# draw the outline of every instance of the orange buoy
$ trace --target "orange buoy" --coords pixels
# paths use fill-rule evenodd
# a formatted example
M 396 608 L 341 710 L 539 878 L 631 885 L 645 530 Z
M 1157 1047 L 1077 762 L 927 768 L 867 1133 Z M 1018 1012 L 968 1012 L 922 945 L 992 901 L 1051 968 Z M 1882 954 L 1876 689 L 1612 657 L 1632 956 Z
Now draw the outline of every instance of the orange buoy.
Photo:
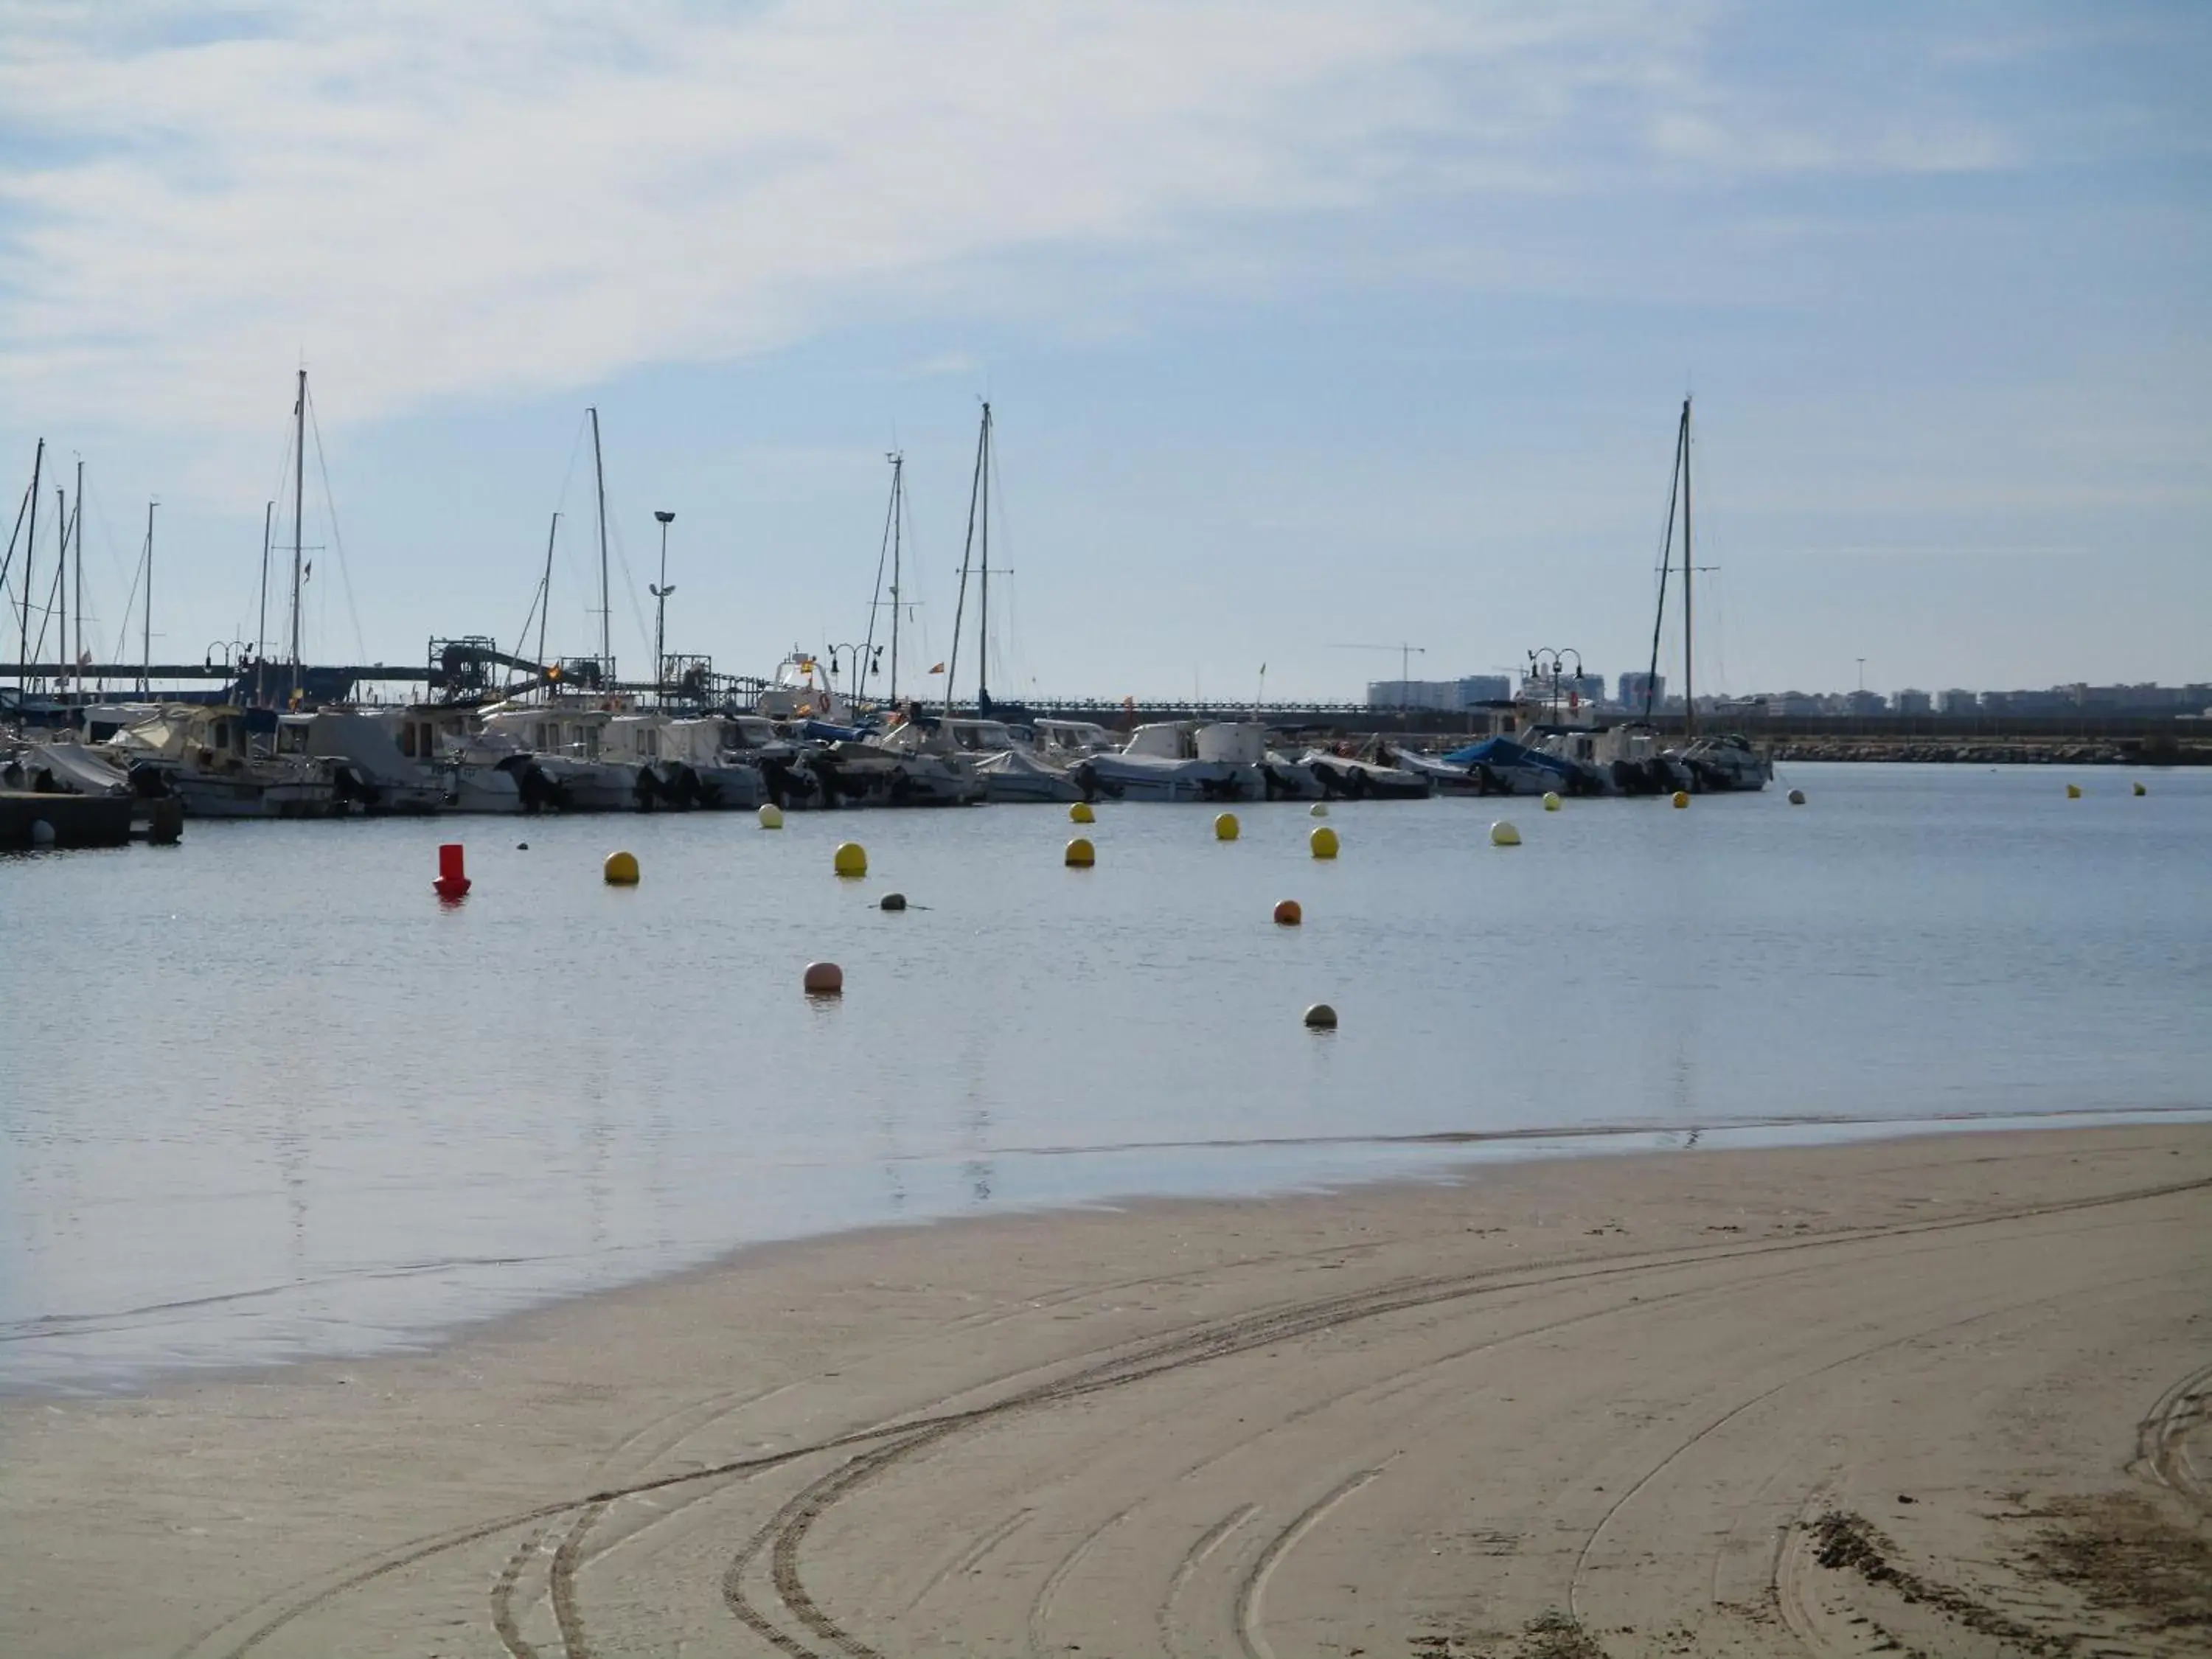
M 1273 908 L 1273 918 L 1279 926 L 1295 927 L 1301 925 L 1303 918 L 1302 908 L 1296 900 L 1285 899 L 1277 902 Z
M 817 962 L 808 964 L 804 971 L 803 981 L 804 988 L 807 995 L 819 997 L 842 995 L 842 975 L 841 967 L 834 963 Z

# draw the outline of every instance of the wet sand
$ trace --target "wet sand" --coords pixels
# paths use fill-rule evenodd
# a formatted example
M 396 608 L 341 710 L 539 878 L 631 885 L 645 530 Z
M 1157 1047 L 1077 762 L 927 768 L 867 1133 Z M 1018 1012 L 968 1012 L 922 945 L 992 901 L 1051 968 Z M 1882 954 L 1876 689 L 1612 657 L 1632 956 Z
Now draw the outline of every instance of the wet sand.
M 817 1654 L 1400 1656 L 2188 1654 L 2212 1646 L 2212 1126 L 1941 1136 L 1822 1149 L 1599 1158 L 1480 1169 L 1458 1184 L 1003 1218 L 752 1249 L 713 1269 L 509 1320 L 428 1354 L 173 1385 L 134 1399 L 0 1403 L 0 1652 L 19 1656 Z

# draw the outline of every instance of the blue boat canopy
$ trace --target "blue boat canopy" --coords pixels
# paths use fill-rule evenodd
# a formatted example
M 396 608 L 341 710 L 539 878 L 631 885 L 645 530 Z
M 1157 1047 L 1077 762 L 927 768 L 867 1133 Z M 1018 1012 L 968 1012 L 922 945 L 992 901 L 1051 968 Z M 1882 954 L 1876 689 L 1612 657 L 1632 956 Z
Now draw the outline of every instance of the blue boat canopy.
M 1468 769 L 1483 765 L 1496 767 L 1529 766 L 1567 778 L 1573 769 L 1563 759 L 1533 749 L 1501 736 L 1494 736 L 1443 756 L 1443 759 L 1449 764 Z

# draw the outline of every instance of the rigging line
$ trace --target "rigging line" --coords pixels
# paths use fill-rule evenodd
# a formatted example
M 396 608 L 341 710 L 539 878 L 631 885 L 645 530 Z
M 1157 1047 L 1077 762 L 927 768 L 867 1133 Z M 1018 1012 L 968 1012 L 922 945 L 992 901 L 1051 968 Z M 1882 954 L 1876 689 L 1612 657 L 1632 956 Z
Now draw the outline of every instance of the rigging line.
M 124 572 L 111 522 L 107 520 L 96 488 L 87 490 L 94 523 L 100 531 L 104 552 L 106 556 L 108 573 L 117 586 L 125 586 Z M 118 633 L 114 652 L 119 654 L 123 635 Z M 129 605 L 127 600 L 121 625 L 127 624 Z M 131 592 L 135 594 L 136 576 L 134 570 Z M 112 662 L 117 658 L 112 653 L 103 660 Z
M 30 501 L 33 486 L 27 484 L 4 557 L 0 557 L 0 588 L 5 588 L 24 520 Z
M 131 585 L 121 617 L 118 621 L 117 636 L 107 659 L 112 663 L 120 663 L 128 641 L 131 617 L 137 603 L 150 546 L 150 538 L 143 544 L 140 556 L 134 567 Z
M 579 417 L 569 456 L 556 500 L 556 511 L 564 524 L 571 516 L 568 501 L 591 421 L 588 407 Z M 592 584 L 579 561 L 573 541 L 565 534 L 558 534 L 556 538 L 566 568 L 579 584 L 579 592 L 587 592 Z M 550 581 L 543 602 L 548 608 L 547 617 L 550 620 Z M 586 604 L 586 616 L 596 615 Z
M 549 543 L 546 560 L 541 568 L 541 580 L 533 586 L 533 595 L 530 608 L 517 635 L 514 654 L 522 655 L 522 645 L 529 641 L 531 623 L 541 617 L 541 607 L 544 608 L 544 614 L 550 619 L 550 568 L 554 542 L 557 539 L 561 513 L 556 511 L 549 527 Z M 537 659 L 543 666 L 543 648 L 541 645 Z
M 58 599 L 67 591 L 64 581 L 67 574 L 71 516 L 66 508 L 58 509 L 60 557 L 58 561 L 55 575 L 41 612 L 40 626 L 33 645 L 31 659 L 36 661 L 43 658 L 47 629 L 54 624 Z M 65 639 L 60 642 L 60 650 L 66 653 L 67 643 Z
M 367 661 L 368 654 L 349 578 L 349 572 L 337 516 L 334 496 L 328 477 L 326 458 L 311 393 L 307 404 L 307 415 L 317 452 L 319 473 L 324 487 L 332 544 L 337 555 L 345 601 L 356 639 L 358 661 Z
M 637 592 L 637 586 L 627 561 L 626 550 L 613 511 L 610 508 L 609 537 L 623 575 L 623 585 L 640 638 L 641 648 L 649 655 L 651 651 L 652 633 L 647 627 Z
M 1006 642 L 1009 637 L 1019 637 L 1014 634 L 1012 552 L 1004 499 L 1003 469 L 998 451 L 999 434 L 994 422 L 992 435 L 992 463 L 987 484 L 996 511 L 1000 538 L 1006 545 L 1002 573 L 1006 579 L 1006 617 L 1002 622 L 993 668 L 1003 683 L 1020 684 L 1019 676 L 1008 667 L 1013 657 Z M 993 641 L 983 641 L 983 651 L 989 653 Z

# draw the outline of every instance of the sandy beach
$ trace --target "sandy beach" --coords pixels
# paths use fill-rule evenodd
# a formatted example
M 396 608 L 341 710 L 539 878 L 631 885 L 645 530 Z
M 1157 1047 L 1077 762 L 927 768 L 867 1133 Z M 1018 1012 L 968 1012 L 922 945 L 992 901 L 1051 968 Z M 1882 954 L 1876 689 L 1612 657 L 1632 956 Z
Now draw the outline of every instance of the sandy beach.
M 1930 1137 L 1815 1150 L 1699 1152 L 1482 1167 L 1457 1182 L 1251 1201 L 1153 1205 L 860 1234 L 750 1251 L 712 1269 L 505 1321 L 427 1356 L 314 1364 L 112 1400 L 0 1403 L 0 1650 L 14 1656 L 862 1654 L 1396 1656 L 2189 1654 L 2211 1646 L 2212 1127 L 2177 1126 Z

